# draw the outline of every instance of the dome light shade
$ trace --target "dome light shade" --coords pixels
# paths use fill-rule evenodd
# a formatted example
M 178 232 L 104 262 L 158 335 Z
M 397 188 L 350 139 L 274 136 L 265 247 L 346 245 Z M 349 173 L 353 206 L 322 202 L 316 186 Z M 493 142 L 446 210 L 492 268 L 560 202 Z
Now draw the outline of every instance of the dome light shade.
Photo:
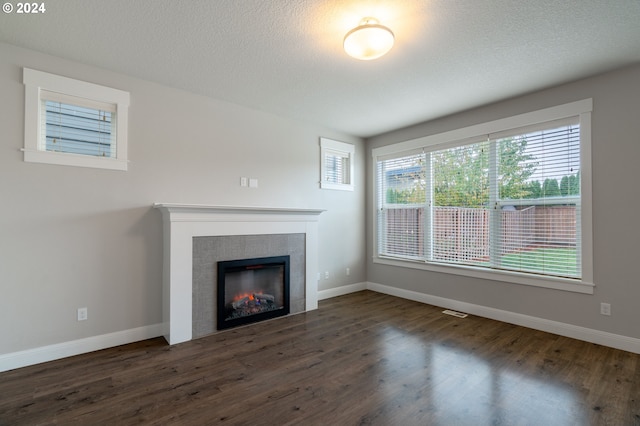
M 378 20 L 374 18 L 364 18 L 357 27 L 348 32 L 345 36 L 343 45 L 346 53 L 354 58 L 362 60 L 371 60 L 376 59 L 384 55 L 393 47 L 394 41 L 394 33 L 388 28 L 379 24 Z

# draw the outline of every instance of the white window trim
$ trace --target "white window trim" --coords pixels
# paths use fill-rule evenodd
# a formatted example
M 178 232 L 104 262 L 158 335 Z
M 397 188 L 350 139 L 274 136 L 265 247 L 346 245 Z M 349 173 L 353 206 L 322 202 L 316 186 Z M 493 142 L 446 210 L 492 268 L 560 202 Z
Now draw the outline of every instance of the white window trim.
M 320 187 L 323 189 L 329 189 L 350 191 L 354 191 L 354 161 L 355 147 L 354 145 L 325 138 L 320 138 L 321 152 L 321 172 Z M 332 154 L 330 153 L 349 158 L 349 182 L 340 184 L 329 182 L 327 182 L 327 166 L 325 162 L 326 154 Z
M 74 166 L 126 171 L 128 167 L 127 150 L 128 109 L 130 97 L 128 92 L 31 69 L 23 68 L 23 82 L 25 86 L 25 119 L 24 161 L 29 162 Z M 42 127 L 40 123 L 42 119 L 40 109 L 40 90 L 58 93 L 101 103 L 114 105 L 117 114 L 116 131 L 116 157 L 98 157 L 78 154 L 46 151 L 39 149 Z
M 376 163 L 378 159 L 414 152 L 426 146 L 447 146 L 463 140 L 482 137 L 486 135 L 564 118 L 579 116 L 581 140 L 581 200 L 582 276 L 580 280 L 543 276 L 518 272 L 490 270 L 460 265 L 446 265 L 379 256 L 377 246 L 378 238 L 377 220 L 372 220 L 374 252 L 373 263 L 404 267 L 512 283 L 589 294 L 594 293 L 593 270 L 592 190 L 591 155 L 591 112 L 593 108 L 592 98 L 574 102 L 442 133 L 423 137 L 377 148 L 372 150 L 372 180 L 376 182 Z M 377 208 L 376 183 L 372 187 L 372 210 L 375 214 Z

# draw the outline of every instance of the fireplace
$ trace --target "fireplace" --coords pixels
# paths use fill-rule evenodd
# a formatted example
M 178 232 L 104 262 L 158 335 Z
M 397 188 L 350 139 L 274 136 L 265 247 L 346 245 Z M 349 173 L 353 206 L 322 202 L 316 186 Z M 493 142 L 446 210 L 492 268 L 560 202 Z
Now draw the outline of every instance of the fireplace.
M 293 298 L 291 307 L 294 313 L 318 309 L 318 245 L 319 237 L 318 226 L 319 216 L 325 210 L 292 208 L 203 205 L 167 203 L 157 203 L 153 205 L 162 213 L 164 233 L 163 291 L 163 334 L 168 343 L 173 345 L 215 332 L 217 314 L 215 296 L 216 292 L 215 262 L 204 268 L 198 266 L 201 254 L 194 250 L 194 242 L 200 240 L 204 243 L 222 238 L 231 237 L 262 236 L 303 234 L 303 242 L 300 260 L 292 263 L 296 286 L 292 285 Z M 203 296 L 198 292 L 199 280 L 209 273 L 210 292 Z M 270 256 L 269 253 L 247 254 L 239 253 L 226 259 Z M 201 308 L 196 304 L 206 299 L 207 303 Z
M 268 257 L 217 262 L 217 329 L 220 330 L 282 316 L 289 314 L 290 310 L 290 256 Z

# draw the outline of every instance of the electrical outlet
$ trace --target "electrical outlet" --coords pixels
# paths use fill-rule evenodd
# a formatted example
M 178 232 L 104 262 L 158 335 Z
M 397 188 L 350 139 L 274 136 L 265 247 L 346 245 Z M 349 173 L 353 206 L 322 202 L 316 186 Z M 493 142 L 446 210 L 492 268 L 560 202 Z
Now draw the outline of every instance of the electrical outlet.
M 88 319 L 88 309 L 85 307 L 81 308 L 78 308 L 77 311 L 77 321 L 83 321 Z
M 349 276 L 350 276 L 350 268 L 347 267 L 346 270 L 346 275 Z
M 241 177 L 240 180 L 240 186 L 243 187 L 247 187 L 248 185 L 248 178 L 246 177 Z
M 325 274 L 325 279 L 329 279 L 329 271 L 326 271 Z
M 611 315 L 611 305 L 608 303 L 601 303 L 600 306 L 600 312 L 602 315 L 609 316 Z

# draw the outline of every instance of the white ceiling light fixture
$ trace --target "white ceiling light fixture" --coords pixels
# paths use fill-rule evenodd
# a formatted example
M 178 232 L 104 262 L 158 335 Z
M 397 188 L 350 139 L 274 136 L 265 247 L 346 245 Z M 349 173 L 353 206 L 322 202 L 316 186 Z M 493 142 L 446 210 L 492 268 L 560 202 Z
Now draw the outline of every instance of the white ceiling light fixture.
M 376 59 L 386 54 L 393 47 L 394 41 L 394 33 L 388 28 L 379 24 L 378 20 L 371 17 L 363 18 L 359 25 L 347 33 L 344 38 L 344 49 L 347 54 L 359 60 L 371 60 Z

